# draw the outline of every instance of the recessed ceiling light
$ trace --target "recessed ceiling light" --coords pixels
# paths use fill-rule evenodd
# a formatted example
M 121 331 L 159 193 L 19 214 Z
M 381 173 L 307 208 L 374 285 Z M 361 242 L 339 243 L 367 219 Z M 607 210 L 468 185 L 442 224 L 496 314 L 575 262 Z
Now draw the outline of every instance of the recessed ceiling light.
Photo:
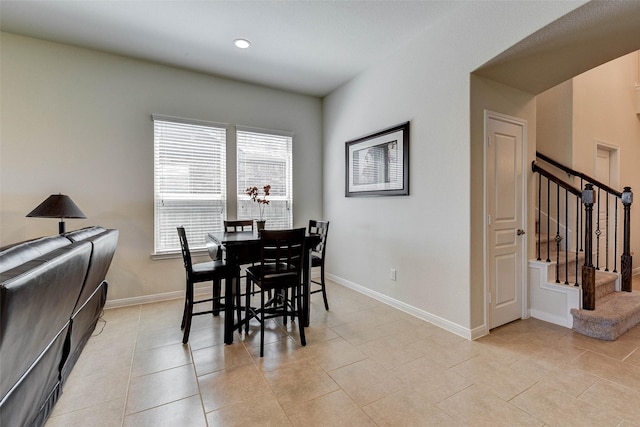
M 251 42 L 245 39 L 235 39 L 234 42 L 235 46 L 241 49 L 245 49 L 251 46 Z

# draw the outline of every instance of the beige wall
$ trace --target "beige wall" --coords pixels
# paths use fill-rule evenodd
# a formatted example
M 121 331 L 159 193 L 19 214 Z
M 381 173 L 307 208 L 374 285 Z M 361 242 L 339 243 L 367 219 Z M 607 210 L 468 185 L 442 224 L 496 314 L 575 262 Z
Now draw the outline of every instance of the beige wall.
M 569 167 L 573 165 L 572 145 L 571 141 L 573 140 L 571 123 L 573 114 L 573 83 L 569 80 L 554 87 L 538 95 L 536 100 L 537 104 L 537 133 L 538 135 L 537 146 L 538 151 Z
M 483 253 L 485 243 L 485 213 L 484 202 L 486 196 L 484 186 L 485 171 L 484 166 L 484 150 L 485 144 L 484 113 L 488 110 L 517 118 L 526 121 L 526 158 L 524 172 L 528 193 L 526 201 L 527 213 L 531 212 L 535 202 L 535 179 L 529 166 L 535 158 L 537 136 L 536 131 L 536 107 L 535 96 L 519 90 L 479 77 L 472 75 L 471 80 L 471 228 L 471 300 L 472 326 L 476 327 L 485 323 L 486 306 L 485 283 L 486 274 Z M 524 254 L 525 260 L 535 253 L 535 233 L 527 232 L 527 249 Z M 535 216 L 528 213 L 526 231 L 535 230 Z
M 635 89 L 638 76 L 638 52 L 634 52 L 590 70 L 544 92 L 537 97 L 538 123 L 538 146 L 539 150 L 566 165 L 595 178 L 595 162 L 596 148 L 598 144 L 610 147 L 618 151 L 616 160 L 619 164 L 619 178 L 612 180 L 612 186 L 620 191 L 626 186 L 630 186 L 636 192 L 640 191 L 640 170 L 637 166 L 640 155 L 640 119 L 635 110 Z M 640 210 L 637 202 L 632 207 L 631 231 L 632 235 L 631 248 L 635 251 L 640 250 Z M 574 185 L 579 186 L 579 180 Z
M 332 221 L 332 232 L 327 253 L 327 267 L 335 279 L 396 305 L 464 336 L 475 336 L 484 332 L 484 292 L 481 274 L 484 245 L 479 237 L 482 233 L 483 203 L 475 194 L 482 179 L 477 137 L 478 126 L 470 127 L 470 120 L 475 123 L 484 108 L 493 107 L 500 112 L 531 117 L 534 113 L 530 96 L 515 90 L 516 100 L 500 99 L 505 93 L 509 96 L 515 93 L 505 88 L 490 88 L 496 93 L 484 98 L 485 91 L 470 81 L 470 73 L 513 44 L 577 6 L 560 2 L 537 3 L 470 2 L 425 31 L 423 35 L 327 97 L 324 104 L 324 215 Z M 344 196 L 344 141 L 408 120 L 411 121 L 410 196 L 404 197 L 348 198 Z M 471 106 L 469 99 L 476 89 L 481 97 Z M 389 268 L 397 269 L 397 281 L 389 280 Z
M 154 262 L 149 258 L 153 250 L 153 113 L 294 132 L 294 225 L 306 226 L 308 219 L 322 216 L 322 152 L 321 99 L 237 82 L 99 52 L 2 33 L 1 43 L 0 190 L 0 245 L 57 233 L 57 220 L 24 218 L 26 214 L 50 194 L 61 192 L 72 197 L 87 216 L 87 220 L 67 220 L 67 230 L 92 225 L 120 229 L 120 240 L 109 276 L 109 301 L 182 291 L 185 272 L 179 258 Z M 235 146 L 228 146 L 230 197 L 234 192 Z
M 577 76 L 573 80 L 573 160 L 575 168 L 595 177 L 595 161 L 596 147 L 598 143 L 618 148 L 620 182 L 616 186 L 619 190 L 628 185 L 640 196 L 640 169 L 638 165 L 640 158 L 640 117 L 635 112 L 635 87 L 637 80 L 638 55 L 634 52 Z M 632 207 L 631 230 L 632 234 L 631 247 L 635 252 L 640 251 L 640 209 L 639 196 L 635 196 L 636 202 Z M 638 257 L 634 264 L 638 265 Z

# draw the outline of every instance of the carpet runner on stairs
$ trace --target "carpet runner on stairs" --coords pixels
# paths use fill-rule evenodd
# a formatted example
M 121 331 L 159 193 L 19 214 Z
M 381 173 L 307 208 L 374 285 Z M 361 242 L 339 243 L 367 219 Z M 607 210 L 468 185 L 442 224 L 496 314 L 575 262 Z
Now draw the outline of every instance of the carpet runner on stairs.
M 573 330 L 583 335 L 603 340 L 614 341 L 627 331 L 640 323 L 640 291 L 628 292 L 618 292 L 614 289 L 619 275 L 614 273 L 596 270 L 596 297 L 595 310 L 571 309 L 571 314 L 573 318 Z M 575 252 L 566 257 L 562 250 L 559 255 L 559 280 L 564 284 L 567 270 L 565 266 L 567 260 L 569 261 L 568 276 L 567 281 L 572 285 L 576 283 Z M 541 256 L 546 259 L 547 253 L 547 245 L 549 246 L 548 253 L 552 262 L 556 261 L 556 252 L 555 242 L 541 235 Z M 584 261 L 584 254 L 579 254 L 578 260 L 579 264 L 578 268 L 579 282 L 581 282 L 581 272 Z
M 595 310 L 572 309 L 571 313 L 573 317 L 573 330 L 584 335 L 603 340 L 607 340 L 611 341 L 615 340 L 628 330 L 640 323 L 640 291 L 635 291 L 631 292 L 612 292 L 600 298 L 596 298 L 596 306 Z

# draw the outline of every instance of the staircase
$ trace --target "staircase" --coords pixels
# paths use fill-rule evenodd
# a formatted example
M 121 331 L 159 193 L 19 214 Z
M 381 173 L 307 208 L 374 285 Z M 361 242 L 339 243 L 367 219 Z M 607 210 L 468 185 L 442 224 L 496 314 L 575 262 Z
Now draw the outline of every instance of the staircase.
M 595 310 L 588 310 L 580 309 L 579 303 L 574 307 L 568 307 L 572 318 L 571 328 L 580 334 L 603 340 L 615 340 L 625 332 L 640 323 L 640 292 L 620 292 L 620 274 L 598 270 L 595 274 Z M 575 252 L 567 254 L 563 251 L 557 252 L 555 242 L 545 236 L 540 236 L 541 254 L 545 257 L 549 253 L 550 264 L 549 275 L 546 279 L 554 285 L 574 287 L 579 291 L 580 287 L 574 286 L 580 279 L 576 280 L 576 263 L 578 263 L 577 271 L 581 273 L 585 257 L 583 252 Z M 556 265 L 557 269 L 559 284 L 555 283 Z M 559 264 L 555 263 L 559 258 Z
M 630 329 L 640 323 L 640 291 L 631 292 L 631 279 L 632 261 L 629 252 L 629 223 L 632 194 L 628 186 L 622 194 L 580 173 L 565 167 L 538 153 L 539 158 L 568 174 L 560 177 L 534 162 L 532 170 L 538 174 L 538 198 L 536 232 L 536 259 L 529 261 L 530 305 L 530 316 L 571 328 L 581 334 L 603 340 L 614 340 Z M 593 218 L 593 206 L 598 204 L 601 198 L 609 204 L 609 198 L 617 197 L 614 213 L 606 213 L 607 224 L 615 225 L 617 234 L 618 216 L 618 203 L 624 211 L 624 226 L 622 248 L 618 253 L 617 238 L 611 241 L 608 232 L 601 242 L 600 216 Z M 599 244 L 606 242 L 606 252 L 601 252 Z M 577 188 L 573 184 L 576 179 L 580 180 Z M 578 190 L 584 185 L 585 191 Z M 596 229 L 591 228 L 595 221 Z M 551 236 L 544 235 L 546 230 Z

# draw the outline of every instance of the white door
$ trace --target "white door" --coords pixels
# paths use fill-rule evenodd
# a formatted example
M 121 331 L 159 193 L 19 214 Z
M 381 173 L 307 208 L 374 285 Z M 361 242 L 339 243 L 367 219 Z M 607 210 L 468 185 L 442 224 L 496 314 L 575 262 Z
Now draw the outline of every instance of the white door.
M 486 138 L 486 163 L 485 167 L 487 207 L 487 278 L 489 327 L 493 328 L 523 317 L 523 296 L 524 280 L 523 256 L 525 240 L 524 232 L 523 197 L 524 192 L 523 177 L 525 122 L 515 119 L 508 118 L 488 112 L 485 120 Z

